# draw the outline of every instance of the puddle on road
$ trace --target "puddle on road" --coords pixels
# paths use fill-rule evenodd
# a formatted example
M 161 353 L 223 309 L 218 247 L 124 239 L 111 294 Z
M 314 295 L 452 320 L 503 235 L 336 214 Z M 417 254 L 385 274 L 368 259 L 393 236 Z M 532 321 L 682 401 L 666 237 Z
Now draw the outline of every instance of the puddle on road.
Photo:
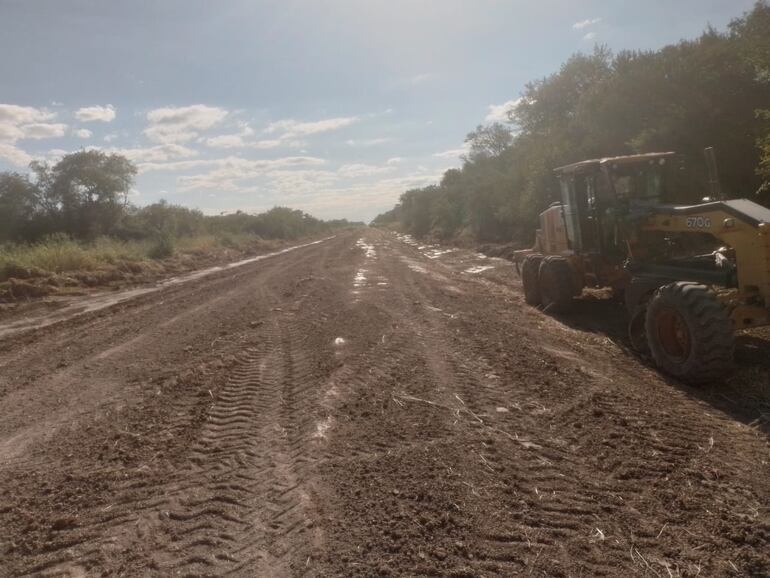
M 411 235 L 405 234 L 396 234 L 396 238 L 405 243 L 409 245 L 417 247 L 419 244 Z
M 354 278 L 354 287 L 361 287 L 365 285 L 367 280 L 366 276 L 367 270 L 365 269 L 359 269 L 356 274 Z
M 427 274 L 429 273 L 427 269 L 414 260 L 404 256 L 399 257 L 403 263 L 405 263 L 410 270 L 423 274 Z
M 445 249 L 435 248 L 431 248 L 430 250 L 425 252 L 424 255 L 430 259 L 437 259 L 442 256 L 448 254 L 452 253 L 457 250 L 452 248 Z
M 372 270 L 365 267 L 370 260 L 377 259 L 377 246 L 366 243 L 363 239 L 359 239 L 355 245 L 364 251 L 365 258 L 364 263 L 365 266 L 358 269 L 353 279 L 353 287 L 352 294 L 356 296 L 353 302 L 356 303 L 360 302 L 360 296 L 364 289 L 376 287 L 381 290 L 388 285 L 387 278 L 375 272 L 372 275 Z M 390 246 L 387 242 L 378 247 L 380 248 Z
M 215 266 L 165 280 L 153 286 L 136 288 L 117 292 L 96 294 L 84 297 L 78 297 L 63 301 L 64 306 L 52 313 L 29 316 L 0 326 L 0 338 L 33 329 L 43 328 L 76 316 L 97 311 L 170 287 L 190 282 L 224 270 L 228 270 L 285 254 L 294 250 L 318 244 L 332 239 L 337 236 L 331 236 L 320 240 L 290 247 L 274 252 L 248 258 L 222 266 Z
M 494 265 L 478 265 L 469 268 L 464 271 L 465 273 L 472 274 L 476 274 L 481 273 L 487 270 L 494 269 Z
M 358 247 L 364 250 L 366 258 L 375 258 L 376 254 L 375 247 L 363 241 L 363 239 L 359 239 L 356 243 Z
M 431 244 L 425 245 L 420 245 L 416 248 L 423 253 L 427 257 L 433 259 L 440 257 L 442 255 L 454 252 L 458 249 L 452 248 L 443 248 L 439 245 Z

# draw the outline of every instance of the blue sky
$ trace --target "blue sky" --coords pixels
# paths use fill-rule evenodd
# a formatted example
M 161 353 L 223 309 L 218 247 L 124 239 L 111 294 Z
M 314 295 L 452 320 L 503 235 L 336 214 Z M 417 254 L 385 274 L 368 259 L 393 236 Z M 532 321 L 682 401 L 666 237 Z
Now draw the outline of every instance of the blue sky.
M 280 203 L 326 218 L 368 219 L 391 207 L 403 190 L 436 182 L 447 168 L 459 165 L 464 136 L 477 125 L 499 117 L 529 81 L 552 73 L 572 54 L 604 43 L 612 49 L 650 49 L 698 35 L 708 23 L 723 30 L 729 21 L 752 8 L 753 0 L 541 1 L 465 0 L 156 0 L 0 0 L 0 170 L 24 171 L 31 159 L 54 161 L 67 152 L 91 147 L 120 152 L 136 162 L 140 170 L 131 199 L 141 205 L 163 198 L 213 214 L 237 210 L 260 211 Z

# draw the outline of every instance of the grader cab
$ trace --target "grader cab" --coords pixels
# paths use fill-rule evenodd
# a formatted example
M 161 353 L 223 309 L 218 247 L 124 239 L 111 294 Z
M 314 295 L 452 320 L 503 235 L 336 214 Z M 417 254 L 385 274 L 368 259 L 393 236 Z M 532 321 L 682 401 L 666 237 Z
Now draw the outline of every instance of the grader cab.
M 666 152 L 583 161 L 556 169 L 562 200 L 543 211 L 534 248 L 515 253 L 515 261 L 520 268 L 526 303 L 552 311 L 564 310 L 587 287 L 608 287 L 623 297 L 630 317 L 629 332 L 633 346 L 649 354 L 661 370 L 684 380 L 697 383 L 717 380 L 729 372 L 733 361 L 734 331 L 769 324 L 770 312 L 770 209 L 748 200 L 704 200 L 700 204 L 676 205 L 675 153 Z M 712 156 L 710 166 L 712 193 L 721 197 Z

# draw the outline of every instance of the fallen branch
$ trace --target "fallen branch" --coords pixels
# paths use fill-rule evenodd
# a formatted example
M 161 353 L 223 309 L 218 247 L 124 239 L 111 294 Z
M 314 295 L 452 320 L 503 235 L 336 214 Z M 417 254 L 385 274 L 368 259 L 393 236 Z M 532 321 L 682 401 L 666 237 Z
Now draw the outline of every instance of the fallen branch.
M 470 415 L 480 423 L 484 424 L 483 420 L 473 412 L 466 408 L 458 408 L 438 403 L 406 394 L 392 394 L 394 401 L 398 398 L 405 401 L 409 401 L 428 404 L 429 405 L 451 411 L 457 414 L 462 413 L 466 413 Z
M 392 400 L 401 407 L 404 407 L 404 401 L 423 403 L 435 407 L 447 410 L 453 412 L 458 418 L 462 412 L 467 414 L 477 421 L 478 423 L 492 431 L 499 433 L 520 444 L 526 449 L 542 449 L 540 445 L 526 440 L 520 439 L 517 435 L 513 435 L 496 427 L 489 425 L 480 417 L 475 413 L 466 407 L 454 407 L 436 402 L 420 398 L 406 394 L 392 393 Z M 465 404 L 456 394 L 455 396 L 460 402 Z

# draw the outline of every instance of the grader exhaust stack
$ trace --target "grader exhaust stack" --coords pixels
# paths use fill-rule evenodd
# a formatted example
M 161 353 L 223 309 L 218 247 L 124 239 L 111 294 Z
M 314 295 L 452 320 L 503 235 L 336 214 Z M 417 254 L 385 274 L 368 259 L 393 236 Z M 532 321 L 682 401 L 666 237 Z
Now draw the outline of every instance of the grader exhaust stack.
M 712 199 L 720 200 L 724 200 L 724 198 L 719 179 L 718 174 L 715 151 L 713 147 L 707 147 L 704 151 L 707 169 L 708 169 L 710 194 Z

